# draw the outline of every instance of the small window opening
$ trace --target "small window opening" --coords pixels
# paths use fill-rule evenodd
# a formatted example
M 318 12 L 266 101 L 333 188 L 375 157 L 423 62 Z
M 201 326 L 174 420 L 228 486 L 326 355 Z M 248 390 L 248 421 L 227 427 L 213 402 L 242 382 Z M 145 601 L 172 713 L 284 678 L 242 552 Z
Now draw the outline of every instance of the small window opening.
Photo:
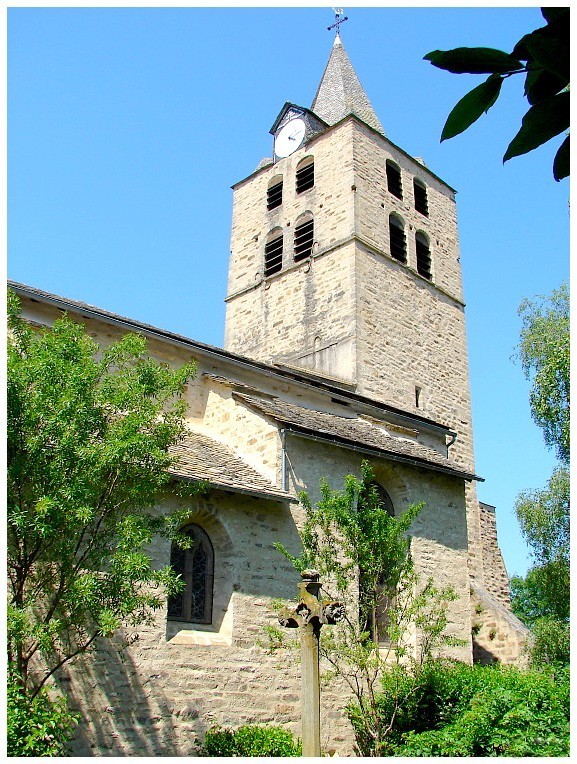
M 301 163 L 297 169 L 296 176 L 296 193 L 299 194 L 313 187 L 314 185 L 314 159 L 308 158 Z
M 418 180 L 414 180 L 414 199 L 415 209 L 423 215 L 429 216 L 427 192 L 426 186 Z
M 418 386 L 415 386 L 415 404 L 416 408 L 421 408 L 421 400 L 422 388 Z
M 425 278 L 430 280 L 432 276 L 431 271 L 431 258 L 429 244 L 426 238 L 423 234 L 417 233 L 415 238 L 416 244 L 417 268 L 418 273 Z
M 406 238 L 402 221 L 394 215 L 390 215 L 389 220 L 390 248 L 390 253 L 392 257 L 401 262 L 406 263 Z
M 386 166 L 387 186 L 390 193 L 401 199 L 403 198 L 401 174 L 399 167 L 388 160 L 387 159 Z
M 168 618 L 196 623 L 208 624 L 212 623 L 213 578 L 214 580 L 214 555 L 212 545 L 208 536 L 199 526 L 191 524 L 182 531 L 191 540 L 191 546 L 187 549 L 183 549 L 175 543 L 172 544 L 170 563 L 176 573 L 180 575 L 185 584 L 184 590 L 170 597 L 168 603 Z
M 276 273 L 282 269 L 283 243 L 283 235 L 282 232 L 271 236 L 265 245 L 265 267 L 264 271 L 266 277 Z
M 282 204 L 283 186 L 283 181 L 281 180 L 271 185 L 267 190 L 267 209 L 269 211 L 278 207 Z
M 303 260 L 311 256 L 314 240 L 314 220 L 311 218 L 294 227 L 294 258 L 295 262 Z

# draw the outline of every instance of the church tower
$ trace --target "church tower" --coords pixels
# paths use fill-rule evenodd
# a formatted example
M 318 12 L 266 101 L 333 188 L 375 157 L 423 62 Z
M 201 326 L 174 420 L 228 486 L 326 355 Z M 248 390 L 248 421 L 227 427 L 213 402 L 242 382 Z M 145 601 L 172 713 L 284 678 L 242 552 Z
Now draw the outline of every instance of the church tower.
M 286 102 L 270 131 L 274 139 L 274 159 L 264 160 L 253 174 L 233 186 L 234 194 L 225 337 L 225 349 L 280 367 L 298 369 L 367 397 L 446 425 L 456 432 L 456 442 L 450 447 L 451 458 L 461 467 L 474 472 L 473 447 L 465 321 L 454 190 L 416 158 L 410 156 L 386 136 L 337 33 L 327 66 L 310 109 Z M 473 491 L 469 499 L 470 551 L 474 561 L 479 540 L 478 504 Z
M 448 424 L 459 432 L 461 458 L 469 467 L 472 459 L 469 389 L 463 301 L 454 190 L 417 159 L 410 156 L 387 137 L 359 81 L 338 35 L 310 110 L 287 102 L 270 130 L 274 137 L 274 159 L 262 161 L 255 172 L 235 185 L 224 348 L 268 363 L 307 370 L 364 395 Z

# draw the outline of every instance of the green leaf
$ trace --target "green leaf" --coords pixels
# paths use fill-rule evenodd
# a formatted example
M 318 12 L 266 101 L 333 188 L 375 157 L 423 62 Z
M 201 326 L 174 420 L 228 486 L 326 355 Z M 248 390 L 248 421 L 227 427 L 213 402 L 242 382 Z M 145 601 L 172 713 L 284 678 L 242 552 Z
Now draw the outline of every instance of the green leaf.
M 530 104 L 533 105 L 554 96 L 566 87 L 567 83 L 556 75 L 549 71 L 540 68 L 529 70 L 525 81 L 525 94 Z
M 567 24 L 569 24 L 569 7 L 563 7 L 559 8 L 551 7 L 542 7 L 540 10 L 545 20 L 549 23 L 561 20 L 566 20 Z
M 423 57 L 437 67 L 455 73 L 471 73 L 476 74 L 489 73 L 501 74 L 523 69 L 521 62 L 509 54 L 496 49 L 479 47 L 473 48 L 462 47 L 446 51 L 434 50 Z
M 441 141 L 454 137 L 464 131 L 494 104 L 498 97 L 501 89 L 502 79 L 499 75 L 491 75 L 486 81 L 469 92 L 458 102 L 449 115 L 442 132 Z
M 562 79 L 564 87 L 568 84 L 570 79 L 569 62 L 569 47 L 568 28 L 555 30 L 545 27 L 536 30 L 525 37 L 525 45 L 535 63 Z
M 569 176 L 570 172 L 570 136 L 566 136 L 554 159 L 553 171 L 555 180 L 559 181 L 564 178 Z
M 548 100 L 532 106 L 523 118 L 521 128 L 509 145 L 503 159 L 504 162 L 511 158 L 528 152 L 538 147 L 568 128 L 570 123 L 569 104 L 569 93 L 565 92 L 554 96 Z
M 530 58 L 530 54 L 526 45 L 526 41 L 531 33 L 528 33 L 521 38 L 516 44 L 511 54 L 512 56 L 517 58 L 522 61 L 526 61 Z

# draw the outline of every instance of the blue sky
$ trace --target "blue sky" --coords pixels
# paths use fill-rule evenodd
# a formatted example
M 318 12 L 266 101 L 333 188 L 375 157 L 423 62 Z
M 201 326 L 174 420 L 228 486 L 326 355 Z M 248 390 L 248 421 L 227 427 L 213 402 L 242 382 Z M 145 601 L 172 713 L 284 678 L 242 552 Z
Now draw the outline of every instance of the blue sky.
M 326 28 L 334 21 L 331 8 L 19 8 L 8 11 L 8 277 L 212 344 L 222 346 L 233 183 L 249 175 L 273 148 L 269 129 L 286 100 L 309 108 L 330 53 L 333 36 Z M 530 417 L 527 384 L 518 363 L 511 361 L 521 328 L 516 309 L 523 298 L 551 292 L 569 275 L 569 183 L 553 181 L 551 167 L 559 140 L 503 165 L 501 159 L 526 110 L 521 83 L 511 77 L 495 107 L 461 137 L 439 144 L 440 131 L 453 104 L 483 78 L 442 72 L 421 59 L 429 50 L 481 45 L 510 51 L 519 37 L 544 23 L 538 8 L 369 8 L 347 8 L 341 39 L 389 138 L 412 155 L 423 157 L 429 168 L 456 189 L 468 330 L 477 473 L 487 480 L 478 486 L 479 499 L 497 507 L 499 538 L 509 574 L 524 573 L 531 562 L 514 518 L 514 499 L 521 490 L 544 487 L 555 461 Z

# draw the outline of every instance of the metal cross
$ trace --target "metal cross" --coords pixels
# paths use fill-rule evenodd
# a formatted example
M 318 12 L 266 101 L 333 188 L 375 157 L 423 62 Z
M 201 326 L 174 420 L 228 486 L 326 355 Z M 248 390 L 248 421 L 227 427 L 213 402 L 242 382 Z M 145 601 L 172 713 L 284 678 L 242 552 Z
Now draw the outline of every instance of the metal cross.
M 335 13 L 335 23 L 327 28 L 328 32 L 329 31 L 335 28 L 337 37 L 340 33 L 340 25 L 349 19 L 343 16 L 343 9 L 339 8 L 332 8 Z

